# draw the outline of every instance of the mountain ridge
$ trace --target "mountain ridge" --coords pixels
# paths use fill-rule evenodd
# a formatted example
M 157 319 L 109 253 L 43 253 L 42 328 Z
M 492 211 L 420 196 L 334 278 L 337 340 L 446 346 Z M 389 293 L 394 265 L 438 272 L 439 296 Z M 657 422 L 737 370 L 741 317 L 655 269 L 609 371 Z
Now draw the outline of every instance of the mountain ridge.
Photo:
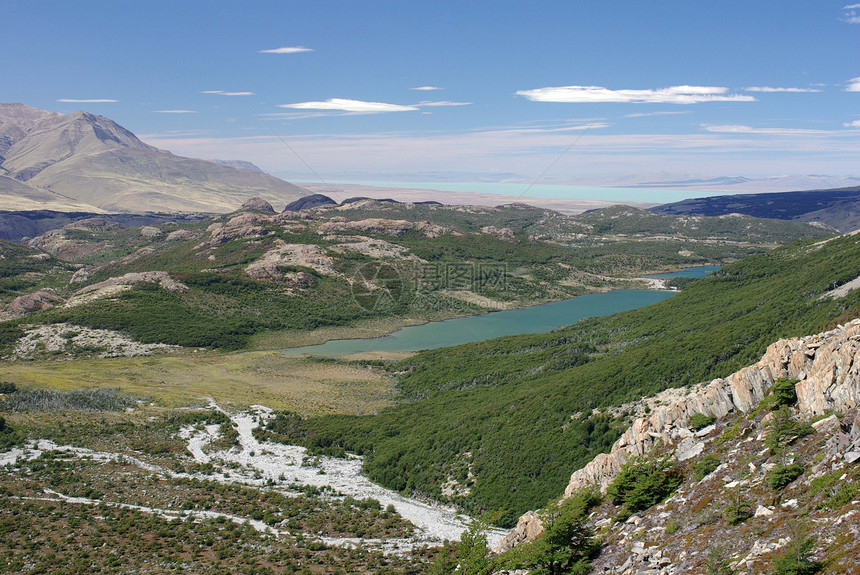
M 23 185 L 1 182 L 0 193 L 8 197 L 9 204 L 24 209 L 46 209 L 84 211 L 114 211 L 119 212 L 160 211 L 225 213 L 239 208 L 247 198 L 258 196 L 276 204 L 287 204 L 310 193 L 302 188 L 259 171 L 215 162 L 177 156 L 144 143 L 130 131 L 108 118 L 83 111 L 60 114 L 18 104 L 0 104 L 0 175 Z

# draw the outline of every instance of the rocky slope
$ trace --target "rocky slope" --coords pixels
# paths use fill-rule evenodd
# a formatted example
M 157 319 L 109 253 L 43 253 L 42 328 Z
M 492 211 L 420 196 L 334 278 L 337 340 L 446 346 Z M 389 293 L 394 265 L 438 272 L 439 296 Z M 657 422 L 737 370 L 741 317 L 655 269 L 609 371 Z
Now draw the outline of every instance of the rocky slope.
M 573 474 L 563 497 L 567 498 L 580 489 L 595 486 L 605 492 L 625 464 L 638 458 L 670 455 L 693 476 L 703 460 L 712 461 L 712 469 L 698 480 L 688 481 L 664 503 L 619 522 L 612 521 L 619 509 L 607 502 L 592 516 L 593 525 L 602 531 L 604 546 L 593 572 L 620 573 L 679 573 L 704 572 L 708 556 L 717 553 L 739 573 L 764 573 L 777 555 L 800 537 L 811 535 L 816 542 L 810 554 L 825 562 L 826 572 L 847 573 L 860 561 L 860 533 L 858 529 L 860 465 L 860 319 L 836 329 L 808 337 L 781 340 L 771 345 L 760 361 L 729 376 L 686 389 L 674 389 L 616 410 L 642 412 L 607 454 L 602 454 Z M 770 388 L 781 378 L 794 379 L 797 401 L 792 416 L 798 430 L 804 422 L 813 422 L 808 439 L 801 433 L 779 451 L 768 441 L 779 415 L 766 400 Z M 500 544 L 499 551 L 538 537 L 542 531 L 540 513 L 528 512 Z M 783 491 L 771 487 L 772 469 L 798 464 L 803 473 Z M 732 523 L 725 519 L 728 508 L 740 502 L 749 509 L 750 520 Z M 697 431 L 690 423 L 695 414 L 714 417 L 715 423 Z
M 145 144 L 131 132 L 107 118 L 80 111 L 64 115 L 33 108 L 20 104 L 0 104 L 0 197 L 7 197 L 9 206 L 18 209 L 54 209 L 68 211 L 138 211 L 227 212 L 237 209 L 247 197 L 258 196 L 281 206 L 308 194 L 306 190 L 258 171 L 178 156 Z

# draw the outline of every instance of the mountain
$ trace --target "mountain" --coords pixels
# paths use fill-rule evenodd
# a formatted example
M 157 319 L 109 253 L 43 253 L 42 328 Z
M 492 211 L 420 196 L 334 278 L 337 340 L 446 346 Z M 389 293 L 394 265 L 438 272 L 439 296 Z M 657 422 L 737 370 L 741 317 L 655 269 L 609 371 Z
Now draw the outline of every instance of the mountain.
M 223 166 L 246 170 L 249 171 L 259 173 L 266 173 L 257 166 L 251 162 L 239 160 L 215 160 L 211 160 L 212 162 Z
M 11 204 L 27 209 L 70 209 L 88 211 L 228 212 L 239 208 L 244 200 L 256 196 L 276 204 L 286 204 L 309 193 L 301 188 L 258 171 L 178 156 L 145 144 L 131 132 L 107 118 L 80 111 L 67 114 L 58 114 L 19 104 L 0 104 L 0 174 L 18 183 L 0 182 L 0 193 L 10 198 Z M 32 203 L 51 202 L 37 206 Z
M 831 226 L 844 233 L 860 229 L 860 186 L 826 190 L 734 195 L 696 198 L 654 207 L 649 210 L 659 214 L 682 215 L 719 216 L 735 213 L 754 216 L 821 224 Z

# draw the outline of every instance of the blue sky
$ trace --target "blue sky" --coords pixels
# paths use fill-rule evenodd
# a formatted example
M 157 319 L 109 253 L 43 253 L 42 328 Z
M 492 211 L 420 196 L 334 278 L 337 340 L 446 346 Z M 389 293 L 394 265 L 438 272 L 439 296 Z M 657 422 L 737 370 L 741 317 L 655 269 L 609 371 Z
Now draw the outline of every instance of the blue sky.
M 308 176 L 308 165 L 325 178 L 427 177 L 433 173 L 530 179 L 545 172 L 545 182 L 661 171 L 711 175 L 860 174 L 860 5 L 844 0 L 735 1 L 417 2 L 229 2 L 92 1 L 82 2 L 9 2 L 4 9 L 2 100 L 63 112 L 82 109 L 110 117 L 158 147 L 194 157 L 248 160 L 287 177 Z

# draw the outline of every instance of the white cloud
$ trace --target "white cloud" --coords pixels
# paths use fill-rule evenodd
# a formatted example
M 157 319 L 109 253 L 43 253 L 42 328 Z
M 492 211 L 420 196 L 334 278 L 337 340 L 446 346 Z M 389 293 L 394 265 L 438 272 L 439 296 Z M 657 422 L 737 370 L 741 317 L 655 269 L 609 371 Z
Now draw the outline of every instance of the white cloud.
M 177 109 L 170 110 L 155 110 L 154 113 L 171 114 L 190 114 L 197 113 L 197 110 Z
M 821 134 L 827 134 L 832 132 L 825 130 L 806 129 L 786 128 L 756 128 L 744 125 L 702 125 L 706 131 L 720 133 L 751 134 L 784 135 Z
M 572 86 L 550 87 L 519 91 L 515 94 L 523 96 L 532 101 L 543 102 L 574 103 L 655 103 L 688 104 L 719 101 L 736 101 L 749 102 L 757 100 L 751 96 L 728 93 L 728 88 L 722 87 L 690 86 L 683 85 L 651 90 L 616 90 L 595 86 Z
M 254 92 L 246 91 L 241 91 L 231 92 L 220 90 L 207 90 L 200 93 L 207 94 L 227 96 L 248 96 L 255 95 Z
M 860 24 L 860 16 L 857 11 L 860 7 L 860 4 L 851 4 L 843 7 L 844 14 L 842 20 L 848 23 Z
M 337 98 L 332 98 L 325 101 L 314 101 L 280 105 L 281 108 L 318 110 L 330 110 L 357 113 L 379 113 L 409 111 L 417 111 L 419 108 L 415 106 L 408 106 L 377 102 L 371 102 Z
M 422 107 L 436 107 L 459 106 L 463 106 L 472 105 L 472 102 L 440 101 L 422 101 L 417 104 L 417 106 Z
M 410 88 L 410 90 L 419 91 L 430 91 L 441 90 L 444 88 L 433 86 L 419 86 L 421 87 L 416 87 Z
M 119 101 L 115 99 L 72 99 L 62 98 L 57 100 L 57 102 L 64 103 L 115 103 Z
M 860 120 L 855 120 L 853 121 L 844 123 L 844 126 L 850 128 L 860 128 Z
M 315 51 L 313 49 L 302 46 L 294 46 L 292 47 L 282 47 L 273 49 L 259 50 L 258 53 L 271 54 L 289 54 L 309 52 Z
M 860 77 L 856 77 L 848 81 L 844 89 L 845 91 L 856 92 L 860 92 Z
M 752 92 L 779 92 L 802 93 L 810 92 L 809 93 L 821 92 L 822 90 L 814 88 L 779 87 L 773 87 L 764 86 L 760 87 L 750 87 L 744 88 L 745 91 Z

